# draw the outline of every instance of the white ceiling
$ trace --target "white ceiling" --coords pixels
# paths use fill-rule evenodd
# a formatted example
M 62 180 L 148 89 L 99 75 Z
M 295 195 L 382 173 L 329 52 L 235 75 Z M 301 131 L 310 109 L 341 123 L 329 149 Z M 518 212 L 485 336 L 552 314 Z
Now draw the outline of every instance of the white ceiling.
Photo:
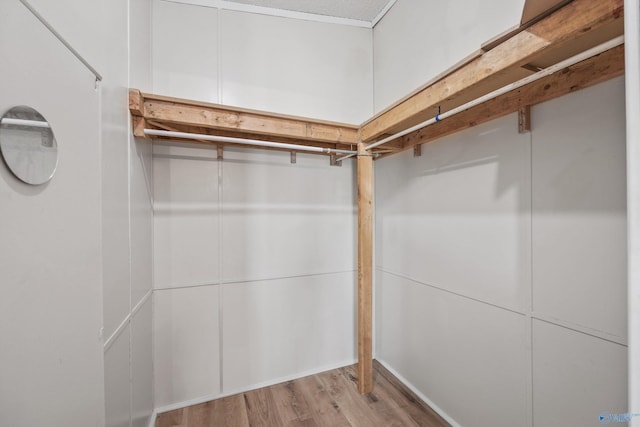
M 231 2 L 283 10 L 308 13 L 327 16 L 371 22 L 383 11 L 387 5 L 394 2 L 396 0 L 228 0 Z

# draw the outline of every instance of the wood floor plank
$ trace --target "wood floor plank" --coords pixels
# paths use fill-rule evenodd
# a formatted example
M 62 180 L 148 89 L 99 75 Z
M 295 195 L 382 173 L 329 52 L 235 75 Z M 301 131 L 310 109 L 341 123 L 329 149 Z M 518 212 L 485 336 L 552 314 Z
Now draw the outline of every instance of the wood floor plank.
M 187 423 L 186 416 L 190 408 L 183 408 L 172 411 L 164 413 L 158 414 L 156 422 L 156 427 L 187 427 Z
M 263 388 L 244 393 L 244 398 L 250 427 L 251 426 L 279 426 L 283 425 L 283 421 L 279 417 L 274 399 L 270 388 L 268 387 Z
M 355 385 L 351 382 L 338 369 L 316 375 L 324 384 L 329 394 L 338 404 L 343 410 L 345 416 L 353 426 L 363 426 L 368 425 L 372 426 L 385 425 L 380 417 L 380 415 L 370 410 L 367 403 L 368 395 L 361 395 L 351 388 Z
M 190 427 L 207 427 L 210 423 L 210 415 L 214 407 L 219 405 L 216 400 L 192 406 L 189 410 L 187 414 L 187 425 Z
M 297 381 L 289 381 L 271 387 L 277 410 L 282 421 L 287 425 L 294 423 L 302 423 L 313 418 L 311 410 L 306 398 Z
M 373 373 L 373 388 L 371 393 L 363 396 L 358 396 L 366 405 L 368 410 L 377 416 L 375 421 L 377 425 L 389 427 L 399 427 L 403 426 L 412 427 L 420 427 L 397 403 L 388 397 L 383 378 L 374 370 Z M 341 372 L 345 379 L 356 385 L 358 382 L 356 366 L 349 366 L 341 369 Z
M 390 394 L 391 383 L 374 369 L 373 376 L 373 382 L 374 386 L 372 392 L 364 396 L 364 401 L 367 405 L 370 411 L 380 415 L 382 425 L 389 426 L 410 426 L 421 427 Z M 357 369 L 353 366 L 347 366 L 339 370 L 344 377 L 346 379 L 355 385 L 357 384 Z
M 299 424 L 295 424 L 296 427 L 318 427 L 318 425 L 313 418 L 302 421 Z M 293 424 L 290 424 L 286 427 L 293 427 Z
M 342 412 L 342 408 L 338 404 L 329 394 L 320 380 L 317 375 L 307 377 L 296 380 L 299 384 L 300 389 L 308 402 L 314 402 L 311 407 L 312 417 L 318 427 L 351 427 L 351 425 Z
M 392 427 L 400 426 L 415 427 L 450 427 L 447 423 L 379 363 L 374 360 L 373 369 L 373 392 L 365 395 L 358 394 L 357 387 L 358 382 L 356 365 L 341 368 L 252 391 L 161 414 L 156 421 L 156 427 L 215 427 L 219 426 L 248 427 L 344 427 L 377 426 Z
M 211 409 L 208 427 L 209 426 L 223 426 L 246 427 L 250 427 L 245 401 L 244 394 L 238 394 L 221 399 L 213 400 L 214 404 Z

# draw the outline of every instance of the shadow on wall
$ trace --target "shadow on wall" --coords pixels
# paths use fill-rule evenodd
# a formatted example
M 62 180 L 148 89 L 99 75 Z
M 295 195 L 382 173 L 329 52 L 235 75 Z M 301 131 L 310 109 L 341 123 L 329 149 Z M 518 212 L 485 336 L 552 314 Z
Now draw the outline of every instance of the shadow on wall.
M 530 133 L 519 135 L 511 128 L 517 125 L 511 118 L 497 123 L 493 122 L 480 128 L 472 128 L 451 136 L 423 145 L 423 162 L 416 169 L 415 179 L 431 176 L 446 174 L 458 171 L 462 176 L 454 184 L 459 184 L 463 192 L 469 183 L 464 181 L 472 176 L 472 169 L 479 168 L 474 179 L 493 180 L 494 197 L 498 198 L 511 189 L 518 189 L 524 186 L 528 186 L 526 171 L 522 169 L 522 162 L 528 154 L 524 145 L 530 142 Z M 448 189 L 455 194 L 458 189 L 452 186 Z M 463 195 L 468 198 L 468 193 Z
M 528 305 L 527 291 L 530 269 L 531 168 L 530 153 L 531 134 L 518 134 L 516 114 L 512 114 L 494 121 L 424 145 L 421 157 L 415 159 L 410 151 L 376 162 L 376 251 L 376 267 L 425 283 L 440 287 L 451 287 L 453 292 L 468 293 L 473 297 L 521 310 Z

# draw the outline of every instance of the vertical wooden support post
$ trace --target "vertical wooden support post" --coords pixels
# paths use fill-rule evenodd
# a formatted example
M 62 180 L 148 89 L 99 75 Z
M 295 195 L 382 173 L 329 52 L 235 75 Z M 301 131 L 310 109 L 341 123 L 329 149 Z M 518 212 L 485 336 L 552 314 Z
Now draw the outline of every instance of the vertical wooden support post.
M 373 208 L 372 204 L 373 192 L 373 157 L 361 141 L 358 145 L 357 172 L 358 220 L 358 393 L 363 394 L 371 393 L 373 387 L 372 370 L 372 277 L 373 239 Z

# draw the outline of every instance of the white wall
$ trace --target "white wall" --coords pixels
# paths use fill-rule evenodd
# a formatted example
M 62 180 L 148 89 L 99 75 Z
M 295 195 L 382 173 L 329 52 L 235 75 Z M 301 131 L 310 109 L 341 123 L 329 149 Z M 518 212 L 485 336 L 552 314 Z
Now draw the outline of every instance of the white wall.
M 155 357 L 156 405 L 161 408 L 194 400 L 203 400 L 309 372 L 349 363 L 355 359 L 354 336 L 354 214 L 353 171 L 352 166 L 330 167 L 326 157 L 298 154 L 296 164 L 290 164 L 289 153 L 226 149 L 224 161 L 217 161 L 215 150 L 196 145 L 155 143 L 154 147 L 155 229 Z
M 372 102 L 372 32 L 368 29 L 335 24 L 330 24 L 223 10 L 220 17 L 220 75 L 221 86 L 220 101 L 226 104 L 316 118 L 358 124 L 370 117 Z
M 626 413 L 626 231 L 623 78 L 534 107 L 531 134 L 519 135 L 514 114 L 426 145 L 421 158 L 413 158 L 409 152 L 376 162 L 376 337 L 377 357 L 403 377 L 453 421 L 464 426 L 511 426 L 598 425 L 599 412 Z M 476 50 L 481 43 L 519 22 L 523 2 L 494 1 L 492 5 L 448 2 L 437 5 L 426 2 L 400 0 L 374 29 L 374 71 L 375 107 L 377 112 Z
M 153 408 L 152 325 L 152 244 L 153 234 L 152 211 L 152 146 L 148 142 L 135 140 L 132 136 L 128 108 L 128 87 L 134 87 L 144 90 L 151 90 L 150 38 L 151 34 L 151 2 L 147 0 L 122 1 L 103 3 L 102 25 L 104 29 L 103 48 L 105 59 L 105 79 L 102 85 L 103 191 L 103 242 L 105 265 L 104 286 L 105 334 L 105 372 L 107 399 L 107 426 L 120 426 L 147 427 Z
M 520 23 L 524 0 L 496 0 L 471 2 L 466 0 L 433 1 L 415 0 L 398 0 L 395 4 L 373 30 L 374 50 L 374 79 L 375 111 L 380 111 L 454 65 L 479 49 L 482 43 Z
M 289 164 L 289 153 L 228 149 L 220 162 L 214 149 L 188 145 L 151 144 L 131 138 L 126 88 L 351 123 L 364 121 L 376 107 L 378 111 L 479 47 L 480 43 L 518 22 L 522 2 L 497 2 L 489 8 L 455 2 L 427 7 L 425 2 L 400 0 L 373 32 L 366 29 L 178 4 L 161 0 L 32 2 L 33 6 L 105 77 L 96 92 L 91 74 L 16 1 L 2 3 L 0 48 L 4 81 L 2 111 L 14 104 L 34 104 L 54 125 L 61 150 L 60 170 L 52 182 L 39 190 L 23 186 L 0 164 L 0 196 L 8 207 L 1 209 L 3 278 L 9 288 L 0 303 L 0 334 L 13 344 L 0 353 L 0 424 L 147 426 L 152 409 L 201 400 L 352 362 L 355 358 L 354 267 L 355 217 L 353 164 L 329 168 L 327 158 L 300 154 L 296 165 Z M 377 162 L 377 245 L 376 332 L 378 357 L 461 425 L 594 425 L 599 411 L 625 412 L 626 346 L 624 282 L 624 153 L 622 131 L 622 86 L 621 79 L 534 108 L 533 134 L 518 136 L 513 115 L 426 146 L 419 160 L 406 153 Z M 456 37 L 443 38 L 441 28 L 456 23 Z M 42 412 L 30 410 L 33 399 L 42 402 Z M 435 40 L 416 49 L 415 40 Z M 35 268 L 32 258 L 49 260 Z
M 622 77 L 573 95 L 558 99 L 534 108 L 532 118 L 534 126 L 532 150 L 533 176 L 533 329 L 534 419 L 537 425 L 562 425 L 562 420 L 572 419 L 583 425 L 593 423 L 595 407 L 613 413 L 627 412 L 626 215 L 626 180 L 624 82 Z M 610 108 L 605 113 L 595 106 L 602 101 Z M 562 405 L 558 405 L 559 396 L 565 396 Z
M 359 124 L 371 116 L 373 105 L 372 84 L 372 33 L 370 29 L 341 25 L 270 16 L 154 0 L 153 41 L 154 92 L 159 94 L 329 120 Z
M 105 423 L 104 407 L 103 353 L 100 332 L 102 321 L 100 195 L 99 94 L 94 88 L 94 77 L 19 1 L 4 1 L 0 6 L 0 94 L 0 115 L 15 105 L 29 105 L 36 109 L 51 123 L 59 149 L 58 171 L 48 184 L 36 187 L 22 183 L 10 173 L 4 162 L 0 161 L 0 288 L 0 335 L 2 339 L 0 354 L 0 426 L 101 426 Z
M 100 377 L 104 376 L 106 416 L 106 426 L 147 426 L 153 409 L 151 323 L 152 252 L 151 157 L 151 144 L 132 140 L 127 102 L 129 85 L 145 90 L 151 90 L 151 53 L 150 44 L 151 0 L 82 1 L 74 0 L 55 2 L 31 0 L 33 6 L 104 78 L 97 90 L 91 89 L 100 102 L 92 129 L 101 136 L 96 143 L 101 162 L 92 170 L 101 174 L 97 182 L 101 184 L 94 194 L 101 198 L 102 208 L 96 218 L 101 219 L 102 293 L 103 331 L 104 370 L 100 368 Z M 82 102 L 74 102 L 47 89 L 42 95 L 53 100 L 65 111 L 85 110 Z M 66 425 L 102 425 L 92 422 Z M 76 226 L 73 221 L 68 220 L 67 228 Z
M 376 319 L 377 356 L 461 426 L 537 426 L 598 425 L 599 412 L 626 413 L 626 232 L 624 107 L 624 80 L 618 79 L 533 107 L 531 134 L 517 134 L 517 116 L 511 115 L 423 146 L 422 157 L 415 158 L 408 152 L 376 162 L 376 220 L 377 252 Z
M 152 290 L 153 282 L 153 206 L 152 146 L 148 141 L 135 139 L 129 129 L 128 136 L 129 145 L 130 189 L 129 198 L 130 234 L 129 239 L 131 247 L 130 317 L 131 341 L 130 347 L 131 427 L 147 427 L 155 405 L 153 391 Z M 128 63 L 129 79 L 128 86 L 145 91 L 152 90 L 151 37 L 151 24 L 152 4 L 151 0 L 129 0 L 129 52 Z
M 328 157 L 297 153 L 297 164 L 291 164 L 289 153 L 225 148 L 224 160 L 218 161 L 215 148 L 186 144 L 154 143 L 154 271 L 155 381 L 156 407 L 163 409 L 219 396 L 354 362 L 355 358 L 355 201 L 353 164 L 345 161 L 342 167 L 330 167 Z M 160 1 L 154 1 L 153 26 L 154 93 L 358 124 L 372 114 L 372 47 L 370 30 L 333 24 L 304 21 Z M 174 18 L 199 25 L 176 25 Z
M 135 140 L 132 136 L 128 108 L 128 87 L 135 87 L 142 90 L 151 90 L 151 2 L 146 0 L 103 2 L 101 21 L 103 35 L 101 39 L 105 78 L 102 84 L 102 165 L 104 280 L 105 363 L 107 426 L 147 426 L 153 409 L 152 326 L 152 244 L 153 234 L 152 211 L 152 146 L 148 142 Z
M 424 146 L 422 157 L 414 159 L 410 151 L 376 162 L 376 357 L 391 367 L 462 426 L 518 426 L 526 420 L 527 406 L 526 380 L 528 335 L 526 314 L 530 304 L 530 156 L 529 135 L 518 135 L 514 115 Z

